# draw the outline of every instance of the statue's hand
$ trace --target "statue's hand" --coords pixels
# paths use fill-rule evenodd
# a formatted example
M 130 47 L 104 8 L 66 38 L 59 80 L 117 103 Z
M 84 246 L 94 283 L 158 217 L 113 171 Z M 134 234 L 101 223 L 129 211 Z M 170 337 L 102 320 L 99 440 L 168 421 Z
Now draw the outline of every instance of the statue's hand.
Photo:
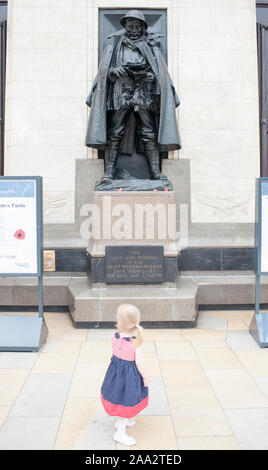
M 147 72 L 146 77 L 142 80 L 147 83 L 152 83 L 154 81 L 155 77 L 153 73 L 151 72 Z
M 115 67 L 110 69 L 109 73 L 112 79 L 113 78 L 120 78 L 124 76 L 127 76 L 127 73 L 124 67 Z

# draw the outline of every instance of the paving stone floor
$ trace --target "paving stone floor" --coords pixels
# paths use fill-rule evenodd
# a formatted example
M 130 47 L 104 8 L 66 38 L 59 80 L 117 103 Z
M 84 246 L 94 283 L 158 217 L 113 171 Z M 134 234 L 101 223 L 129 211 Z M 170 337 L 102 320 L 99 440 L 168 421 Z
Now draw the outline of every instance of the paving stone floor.
M 150 405 L 136 418 L 137 425 L 129 429 L 128 433 L 135 437 L 137 444 L 130 449 L 166 450 L 203 449 L 268 449 L 268 349 L 261 349 L 247 331 L 254 311 L 208 311 L 199 313 L 196 327 L 192 329 L 147 329 L 144 347 L 144 356 L 150 375 Z M 104 450 L 128 448 L 113 441 L 114 419 L 106 415 L 99 400 L 100 387 L 111 356 L 110 338 L 115 330 L 97 330 L 75 329 L 68 314 L 46 313 L 45 317 L 49 330 L 48 340 L 38 353 L 0 352 L 0 449 L 55 449 Z

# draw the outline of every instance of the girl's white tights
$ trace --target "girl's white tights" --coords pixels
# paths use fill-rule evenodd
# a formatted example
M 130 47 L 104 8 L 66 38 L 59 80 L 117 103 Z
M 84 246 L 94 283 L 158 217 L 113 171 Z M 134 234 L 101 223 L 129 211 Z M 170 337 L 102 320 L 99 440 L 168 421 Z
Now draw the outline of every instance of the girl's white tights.
M 136 424 L 134 419 L 133 418 L 129 419 L 120 417 L 117 417 L 115 424 L 116 431 L 114 435 L 114 440 L 128 446 L 137 444 L 134 438 L 127 435 L 126 431 L 126 427 L 132 426 Z

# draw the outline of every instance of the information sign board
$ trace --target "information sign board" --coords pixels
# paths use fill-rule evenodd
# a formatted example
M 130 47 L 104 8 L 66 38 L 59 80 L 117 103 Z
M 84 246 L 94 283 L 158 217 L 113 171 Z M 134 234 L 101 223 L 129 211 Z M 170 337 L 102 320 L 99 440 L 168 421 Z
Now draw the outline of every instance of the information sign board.
M 38 277 L 38 294 L 39 316 L 20 316 L 0 315 L 0 351 L 38 351 L 47 338 L 48 330 L 43 314 L 43 290 L 42 267 L 42 180 L 41 176 L 25 177 L 6 177 L 0 176 L 0 276 L 14 276 L 18 277 L 31 276 Z
M 259 201 L 261 213 L 261 217 L 259 219 L 259 232 L 260 240 L 259 238 L 260 246 L 259 245 L 260 252 L 260 273 L 268 273 L 268 181 L 261 181 L 260 190 Z
M 0 238 L 1 242 L 0 247 L 0 275 L 41 275 L 41 242 L 40 219 L 41 215 L 40 200 L 40 181 L 39 177 L 15 178 L 0 177 Z
M 256 275 L 255 288 L 255 313 L 249 327 L 249 331 L 262 349 L 268 347 L 268 313 L 264 311 L 260 312 L 260 300 L 261 296 L 260 283 L 260 276 L 268 274 L 268 178 L 258 178 L 256 181 L 256 219 L 255 242 L 255 257 L 256 261 L 255 270 Z

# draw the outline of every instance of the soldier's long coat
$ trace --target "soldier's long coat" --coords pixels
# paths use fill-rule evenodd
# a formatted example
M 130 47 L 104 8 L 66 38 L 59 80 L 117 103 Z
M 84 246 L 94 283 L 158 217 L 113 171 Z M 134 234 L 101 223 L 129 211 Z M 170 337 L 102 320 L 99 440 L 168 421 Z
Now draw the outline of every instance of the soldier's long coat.
M 142 51 L 150 66 L 154 72 L 156 64 L 151 62 L 151 54 L 146 54 L 150 44 L 158 66 L 158 71 L 154 74 L 159 76 L 160 98 L 160 114 L 157 118 L 158 124 L 158 144 L 160 151 L 166 151 L 175 150 L 181 148 L 180 138 L 176 118 L 175 108 L 179 105 L 179 99 L 177 95 L 166 65 L 164 58 L 155 41 L 148 39 L 144 44 Z M 108 73 L 113 53 L 122 32 L 121 31 L 112 36 L 112 41 L 105 49 L 99 67 L 98 72 L 91 89 L 88 97 L 86 103 L 91 109 L 85 142 L 87 146 L 103 150 L 107 142 L 107 103 Z M 132 154 L 132 149 L 128 148 L 125 153 Z

